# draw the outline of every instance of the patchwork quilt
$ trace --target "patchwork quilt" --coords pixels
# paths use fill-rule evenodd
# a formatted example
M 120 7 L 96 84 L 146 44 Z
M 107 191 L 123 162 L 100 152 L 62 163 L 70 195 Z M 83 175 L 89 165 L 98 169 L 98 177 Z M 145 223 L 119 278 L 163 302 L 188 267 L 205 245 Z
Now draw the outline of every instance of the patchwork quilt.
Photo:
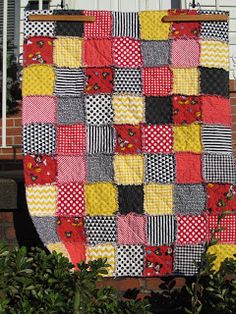
M 223 258 L 233 256 L 236 252 L 236 172 L 232 149 L 231 117 L 229 97 L 229 65 L 228 22 L 182 22 L 164 23 L 161 18 L 166 15 L 197 14 L 221 14 L 226 12 L 177 10 L 130 13 L 103 11 L 54 10 L 56 11 L 26 11 L 24 30 L 23 113 L 23 144 L 25 180 L 28 209 L 41 240 L 49 250 L 64 253 L 74 264 L 99 258 L 107 258 L 109 265 L 108 276 L 131 276 L 194 275 L 206 242 L 210 237 L 210 230 L 217 225 L 218 215 L 225 211 L 232 211 L 221 222 L 220 243 L 210 249 L 218 256 L 215 265 L 216 270 Z M 83 14 L 97 17 L 95 22 L 29 22 L 28 14 Z

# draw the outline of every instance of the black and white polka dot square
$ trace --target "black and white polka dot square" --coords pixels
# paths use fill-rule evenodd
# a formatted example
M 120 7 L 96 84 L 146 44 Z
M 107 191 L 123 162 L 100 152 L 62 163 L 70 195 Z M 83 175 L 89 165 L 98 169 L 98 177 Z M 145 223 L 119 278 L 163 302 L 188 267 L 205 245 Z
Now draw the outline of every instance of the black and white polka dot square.
M 86 123 L 88 124 L 95 125 L 103 125 L 112 124 L 113 120 L 113 116 L 112 99 L 111 95 L 107 94 L 101 94 L 97 95 L 90 95 L 85 98 L 86 119 Z
M 27 37 L 36 36 L 46 36 L 53 37 L 54 35 L 55 26 L 55 22 L 49 21 L 45 22 L 39 21 L 29 21 L 28 17 L 30 16 L 28 15 L 52 15 L 54 11 L 50 10 L 44 10 L 40 11 L 25 11 L 24 20 L 24 35 L 27 39 Z
M 139 245 L 121 245 L 117 247 L 116 264 L 116 275 L 119 276 L 132 276 L 130 277 L 142 276 L 143 271 L 144 267 L 144 251 L 143 246 Z

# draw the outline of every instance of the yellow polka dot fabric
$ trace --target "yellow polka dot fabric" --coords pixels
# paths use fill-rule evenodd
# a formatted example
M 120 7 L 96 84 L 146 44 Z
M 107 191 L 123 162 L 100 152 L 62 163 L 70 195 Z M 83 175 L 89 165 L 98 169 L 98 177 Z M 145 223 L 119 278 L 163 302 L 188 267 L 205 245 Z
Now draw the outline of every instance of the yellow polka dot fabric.
M 189 125 L 179 126 L 175 126 L 173 127 L 174 135 L 174 143 L 173 147 L 175 152 L 185 152 L 183 151 L 190 152 L 199 153 L 202 151 L 201 134 L 201 126 L 197 124 L 193 124 Z
M 126 185 L 133 184 L 142 184 L 144 179 L 144 161 L 143 156 L 135 155 L 136 156 L 131 155 L 127 155 L 121 156 L 122 155 L 118 155 L 114 156 L 114 161 L 115 181 L 119 184 L 128 184 Z
M 200 43 L 201 50 L 200 59 L 200 65 L 205 67 L 214 68 L 222 68 L 226 70 L 227 71 L 229 71 L 229 47 L 227 43 L 225 43 L 218 41 L 212 41 L 202 40 Z
M 166 15 L 168 15 L 168 11 L 144 11 L 139 13 L 140 25 L 140 31 L 141 39 L 146 40 L 168 40 L 169 36 L 170 28 L 171 23 L 163 23 L 162 18 Z
M 87 215 L 88 214 L 92 216 L 99 215 L 110 215 L 114 214 L 117 210 L 118 204 L 117 197 L 118 199 L 117 193 L 117 189 L 114 184 L 99 182 L 101 183 L 97 183 L 85 184 L 85 199 Z
M 145 213 L 152 215 L 158 215 L 173 214 L 173 186 L 171 185 L 165 184 L 167 185 L 162 185 L 154 183 L 151 183 L 144 186 L 144 207 Z
M 54 64 L 58 66 L 59 67 L 65 67 L 72 68 L 81 67 L 82 65 L 82 39 L 78 38 L 59 37 L 55 39 L 54 44 Z
M 66 248 L 62 242 L 58 242 L 56 243 L 49 243 L 47 246 L 48 250 L 51 252 L 56 251 L 58 253 L 62 253 L 63 256 L 68 258 L 70 261 L 70 257 L 68 252 Z
M 114 275 L 115 267 L 115 249 L 113 245 L 109 244 L 106 244 L 104 245 L 88 246 L 87 249 L 87 262 L 91 261 L 92 260 L 96 260 L 100 258 L 106 258 L 109 265 L 111 265 L 110 267 L 106 269 L 108 272 L 108 276 L 112 276 Z
M 236 245 L 230 244 L 217 244 L 209 247 L 207 252 L 210 254 L 212 254 L 216 255 L 216 258 L 214 262 L 213 269 L 217 272 L 220 268 L 222 262 L 227 258 L 234 258 L 236 261 L 236 257 L 234 257 L 234 254 L 236 254 Z
M 52 66 L 44 65 L 31 65 L 23 69 L 23 74 L 22 95 L 25 96 L 42 95 L 46 95 L 50 96 L 53 95 L 54 89 L 55 79 L 55 75 L 54 70 Z
M 173 76 L 173 94 L 194 95 L 199 95 L 199 72 L 198 68 L 187 68 L 189 69 L 181 68 L 172 68 Z

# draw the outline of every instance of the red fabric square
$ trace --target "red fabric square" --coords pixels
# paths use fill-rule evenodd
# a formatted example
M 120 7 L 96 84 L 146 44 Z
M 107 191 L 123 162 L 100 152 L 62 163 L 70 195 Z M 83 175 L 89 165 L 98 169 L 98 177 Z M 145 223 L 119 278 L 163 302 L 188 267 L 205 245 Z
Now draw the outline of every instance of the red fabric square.
M 27 66 L 31 64 L 53 64 L 53 43 L 54 39 L 49 37 L 43 37 L 39 36 L 41 37 L 32 37 L 24 40 L 23 50 L 24 50 L 23 56 L 24 62 L 24 66 Z
M 112 63 L 112 41 L 109 39 L 84 39 L 83 42 L 83 65 L 86 66 L 94 67 L 105 66 L 110 66 Z
M 57 217 L 57 232 L 59 237 L 62 242 L 70 242 L 85 243 L 86 239 L 85 238 L 85 234 L 83 218 L 81 217 L 76 217 L 72 218 L 66 217 Z
M 202 215 L 197 215 L 193 216 L 178 216 L 177 219 L 177 243 L 180 244 L 197 244 L 206 241 L 207 237 L 206 217 Z
M 152 68 L 144 68 L 143 71 L 143 89 L 144 95 L 151 96 L 166 96 L 170 94 L 171 93 L 173 76 L 171 71 L 169 67 L 167 66 L 162 66 L 164 67 Z
M 113 125 L 116 131 L 116 141 L 115 152 L 119 153 L 120 154 L 141 154 L 142 150 L 141 137 L 141 129 L 140 125 L 131 125 L 125 124 L 127 125 Z
M 172 152 L 173 140 L 173 131 L 171 126 L 167 125 L 143 125 L 142 130 L 142 132 L 143 152 L 150 153 L 170 153 Z
M 57 209 L 58 207 L 57 213 L 59 216 L 74 217 L 82 217 L 85 209 L 84 190 L 84 189 L 83 185 L 78 183 L 72 182 L 71 183 L 61 184 L 58 185 L 58 190 Z
M 77 124 L 79 125 L 58 125 L 58 140 L 57 153 L 62 155 L 79 154 L 83 154 L 85 151 L 85 126 L 81 124 L 82 125 Z
M 220 228 L 226 228 L 220 232 L 216 232 L 214 238 L 220 238 L 219 243 L 227 243 L 236 244 L 236 215 L 234 214 L 230 214 L 223 218 L 220 222 L 218 226 L 217 227 L 218 215 L 209 215 L 208 218 L 208 239 L 210 239 L 210 237 L 211 229 Z
M 110 11 L 84 11 L 83 15 L 90 16 L 95 16 L 96 20 L 93 22 L 85 22 L 84 25 L 84 37 L 91 38 L 108 38 L 112 36 L 112 15 Z
M 87 81 L 85 89 L 86 93 L 90 94 L 107 93 L 112 93 L 113 85 L 113 72 L 111 68 L 107 68 L 103 67 L 105 68 L 89 68 L 85 69 L 85 72 L 87 77 Z
M 203 181 L 202 177 L 202 173 L 201 168 L 202 170 L 201 160 L 201 156 L 200 154 L 188 153 L 177 153 L 175 154 L 176 160 L 176 183 L 200 183 Z
M 172 272 L 173 260 L 173 247 L 164 245 L 162 246 L 146 246 L 145 249 L 145 259 L 144 272 L 144 276 L 151 277 L 170 274 Z
M 63 243 L 67 250 L 69 254 L 71 261 L 75 266 L 75 269 L 79 268 L 76 266 L 82 261 L 86 262 L 86 253 L 85 246 L 84 244 L 80 244 L 76 242 L 65 242 Z
M 177 39 L 173 41 L 172 46 L 172 57 L 171 59 L 173 67 L 178 68 L 185 68 L 196 67 L 199 65 L 200 47 L 198 40 L 192 39 Z
M 132 38 L 126 37 L 118 37 L 113 39 L 113 63 L 115 66 L 122 67 L 138 67 L 141 65 L 142 61 L 141 56 L 140 41 Z
M 173 97 L 173 119 L 175 124 L 180 124 L 178 125 L 185 124 L 190 124 L 196 122 L 201 121 L 201 98 L 196 96 L 190 96 L 176 95 L 174 96 Z
M 211 124 L 222 124 L 228 126 L 232 125 L 231 124 L 231 108 L 230 101 L 229 99 L 218 96 L 202 96 L 202 120 L 204 123 Z
M 83 156 L 62 156 L 58 155 L 57 158 L 57 164 L 58 168 L 57 181 L 59 183 L 80 182 L 84 182 L 86 174 L 86 164 L 85 157 Z
M 171 24 L 170 37 L 171 38 L 198 38 L 200 33 L 200 23 L 198 22 L 190 22 L 192 23 L 186 22 L 174 22 Z M 169 10 L 169 15 L 194 15 L 198 14 L 196 10 Z
M 208 183 L 207 186 L 207 190 L 208 202 L 207 207 L 210 212 L 211 213 L 215 214 L 219 214 L 223 212 L 224 211 L 236 211 L 236 185 Z
M 31 185 L 36 184 L 43 185 L 49 183 L 54 183 L 56 180 L 56 162 L 54 158 L 54 157 L 49 156 L 27 155 L 24 158 L 24 168 L 25 184 L 27 185 Z

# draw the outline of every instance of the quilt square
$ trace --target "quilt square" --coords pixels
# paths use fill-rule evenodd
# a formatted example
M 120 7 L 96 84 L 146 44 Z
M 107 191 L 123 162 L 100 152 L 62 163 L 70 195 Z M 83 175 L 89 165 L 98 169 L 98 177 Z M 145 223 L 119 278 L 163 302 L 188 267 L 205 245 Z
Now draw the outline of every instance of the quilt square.
M 220 124 L 228 126 L 232 125 L 231 124 L 231 109 L 230 100 L 222 97 L 216 96 L 202 96 L 202 121 L 206 124 Z
M 173 92 L 174 94 L 193 95 L 199 95 L 199 72 L 198 68 L 172 68 L 173 74 Z
M 82 39 L 79 38 L 57 37 L 54 42 L 53 58 L 54 64 L 58 67 L 78 68 L 82 66 Z
M 106 258 L 107 262 L 110 266 L 106 269 L 108 273 L 108 274 L 104 276 L 114 276 L 115 268 L 115 247 L 111 244 L 99 244 L 95 246 L 88 246 L 87 249 L 87 262 L 101 258 L 103 259 Z
M 196 214 L 196 215 L 200 214 L 204 210 L 206 206 L 206 202 L 205 189 L 203 185 L 199 184 L 176 184 L 174 187 L 174 206 L 175 212 L 185 215 L 192 214 Z
M 173 214 L 173 186 L 168 184 L 163 185 L 155 183 L 149 183 L 144 186 L 144 207 L 145 213 L 152 215 L 158 215 Z
M 116 217 L 110 216 L 93 216 L 95 217 L 86 216 L 85 219 L 86 236 L 89 244 L 94 245 L 102 243 L 116 243 L 117 232 L 116 221 Z
M 229 72 L 222 69 L 212 68 L 200 67 L 200 90 L 201 94 L 217 95 L 229 98 Z
M 114 81 L 114 92 L 118 93 L 122 93 L 141 94 L 142 92 L 142 88 L 141 71 L 140 69 L 124 68 L 115 68 Z
M 144 120 L 144 102 L 143 97 L 124 95 L 113 95 L 113 99 L 112 103 L 114 111 L 114 123 L 119 124 L 138 124 Z
M 145 97 L 145 109 L 146 123 L 151 124 L 171 124 L 172 122 L 172 98 L 169 96 L 165 97 L 161 97 L 149 96 L 150 97 Z
M 145 252 L 145 257 L 144 274 L 142 275 L 149 277 L 164 276 L 170 274 L 171 274 L 173 266 L 173 250 L 172 246 L 168 246 L 164 245 L 162 246 L 147 246 L 144 248 Z
M 87 124 L 98 125 L 112 124 L 113 118 L 113 112 L 111 95 L 107 94 L 99 94 L 97 95 L 89 95 L 85 97 L 86 119 Z
M 200 64 L 201 66 L 211 68 L 222 68 L 226 70 L 227 71 L 229 71 L 229 47 L 227 43 L 225 43 L 217 41 L 205 40 L 201 40 L 200 43 L 201 47 Z
M 207 238 L 207 228 L 206 217 L 202 215 L 192 215 L 190 216 L 177 216 L 177 243 L 182 245 L 185 244 L 197 244 L 205 242 Z
M 232 136 L 231 129 L 232 128 L 219 125 L 204 125 L 202 129 L 202 141 L 205 153 L 206 152 L 219 153 L 223 153 L 232 152 Z
M 75 242 L 81 244 L 85 244 L 86 242 L 84 224 L 83 218 L 81 217 L 57 217 L 56 221 L 57 223 L 57 232 L 60 239 L 63 243 L 71 242 Z
M 141 39 L 148 40 L 167 40 L 169 36 L 169 28 L 170 28 L 169 24 L 162 21 L 162 18 L 166 15 L 168 15 L 168 11 L 162 11 L 141 11 L 139 14 Z
M 144 193 L 143 189 L 143 185 L 119 185 L 118 188 L 118 197 L 119 209 L 119 213 L 125 215 L 131 212 L 134 212 L 138 214 L 142 214 L 143 212 Z
M 175 156 L 171 154 L 156 154 L 154 155 L 149 154 L 145 155 L 145 182 L 153 182 L 166 183 L 170 183 L 174 182 L 175 178 Z
M 171 126 L 165 125 L 143 125 L 142 128 L 142 139 L 143 149 L 142 147 L 143 152 L 148 153 L 170 153 L 172 152 L 173 140 L 173 131 Z
M 140 41 L 132 38 L 126 37 L 114 37 L 112 41 L 113 65 L 119 67 L 129 67 L 133 68 L 141 66 L 142 61 L 141 56 Z
M 57 68 L 55 69 L 56 73 L 55 94 L 57 96 L 74 96 L 78 97 L 79 96 L 83 93 L 84 89 L 84 85 L 85 77 L 83 70 L 79 68 Z
M 136 215 L 132 213 L 122 216 L 117 216 L 117 228 L 118 236 L 117 240 L 118 244 L 128 244 L 132 245 L 139 244 L 145 244 L 146 242 L 146 217 L 143 215 Z
M 85 126 L 82 124 L 78 124 L 74 125 L 58 125 L 57 132 L 57 153 L 60 155 L 79 155 L 84 153 L 85 151 Z
M 50 183 L 55 183 L 56 181 L 56 162 L 54 157 L 45 155 L 44 156 L 38 155 L 28 155 L 24 156 L 24 172 L 25 184 L 28 185 L 32 185 L 37 184 L 42 185 Z
M 112 182 L 114 179 L 113 157 L 114 156 L 104 155 L 87 155 L 87 181 L 90 182 L 100 182 L 98 181 L 105 182 Z
M 87 80 L 85 88 L 85 92 L 88 94 L 108 93 L 112 93 L 113 85 L 113 71 L 112 69 L 108 67 L 104 67 L 100 68 L 96 67 L 98 68 L 87 68 L 86 67 L 85 72 L 87 79 Z
M 87 11 L 87 10 L 83 12 L 84 15 L 89 16 L 95 16 L 96 20 L 93 22 L 85 22 L 84 25 L 84 37 L 87 38 L 110 38 L 112 35 L 112 12 L 108 11 Z
M 174 242 L 175 242 L 176 224 L 175 216 L 171 215 L 159 215 L 157 216 L 148 216 L 147 219 L 147 230 L 148 242 L 151 246 L 154 245 L 169 245 Z
M 57 97 L 57 120 L 58 124 L 71 124 L 84 123 L 85 119 L 85 112 L 84 99 L 81 95 L 76 97 Z
M 57 158 L 57 182 L 61 184 L 62 183 L 79 182 L 83 182 L 85 181 L 86 171 L 86 162 L 84 156 L 64 156 L 58 155 Z
M 178 245 L 175 247 L 174 256 L 174 270 L 177 274 L 185 276 L 192 276 L 196 274 L 198 270 L 197 262 L 198 263 L 200 263 L 202 255 L 204 251 L 204 245 L 202 244 L 197 244 L 195 245 Z
M 116 141 L 115 152 L 121 154 L 141 154 L 142 150 L 141 132 L 141 128 L 140 125 L 134 125 L 127 124 L 123 125 L 113 125 L 116 131 Z
M 236 215 L 234 214 L 227 214 L 220 222 L 218 226 L 218 215 L 208 215 L 207 220 L 207 236 L 209 241 L 211 238 L 211 233 L 212 231 L 213 233 L 216 228 L 224 228 L 223 230 L 214 233 L 214 237 L 212 238 L 216 239 L 219 238 L 219 242 L 217 243 L 227 243 L 236 244 Z
M 134 276 L 132 277 L 142 276 L 143 272 L 144 264 L 144 253 L 143 246 L 141 245 L 120 245 L 117 247 L 116 260 L 116 276 Z
M 114 158 L 114 163 L 115 181 L 117 184 L 132 185 L 139 185 L 143 183 L 144 177 L 144 161 L 143 156 L 137 155 L 115 155 Z
M 56 221 L 55 217 L 48 217 L 46 216 L 42 217 L 32 216 L 32 220 L 35 227 L 40 236 L 41 241 L 47 245 L 47 244 L 51 243 L 55 243 L 59 242 L 58 233 L 57 235 L 56 228 Z
M 122 37 L 139 38 L 139 26 L 138 13 L 132 12 L 112 12 L 112 18 L 113 22 L 112 29 L 112 36 L 115 37 Z
M 43 155 L 53 155 L 55 154 L 56 144 L 56 129 L 54 125 L 53 124 L 37 123 L 33 123 L 31 124 L 23 125 L 22 135 L 23 137 L 23 151 L 24 155 L 30 154 Z
M 175 154 L 176 158 L 176 183 L 199 183 L 203 182 L 202 176 L 202 172 L 201 155 L 199 154 L 190 153 L 186 152 L 187 153 L 177 153 Z
M 86 183 L 85 188 L 86 210 L 89 215 L 94 216 L 101 215 L 108 216 L 113 214 L 117 211 L 118 207 L 117 194 L 117 190 L 116 186 L 111 183 L 106 183 L 100 182 L 98 183 L 93 183 L 87 184 Z
M 83 66 L 92 67 L 99 67 L 110 66 L 112 63 L 112 41 L 109 39 L 96 39 L 92 38 L 94 39 L 83 39 Z
M 165 66 L 161 67 L 154 68 L 154 67 L 147 68 L 143 68 L 143 91 L 144 95 L 149 96 L 166 96 L 170 95 L 172 88 L 172 83 L 173 77 L 172 72 L 168 66 Z
M 228 244 L 217 244 L 209 247 L 207 251 L 209 254 L 216 255 L 216 259 L 214 260 L 212 269 L 216 271 L 218 271 L 220 268 L 222 263 L 226 258 L 230 258 L 235 259 L 236 251 L 236 245 Z
M 88 125 L 87 128 L 86 137 L 87 135 L 87 152 L 90 154 L 105 153 L 109 154 L 113 153 L 115 141 L 115 133 L 114 129 L 110 126 L 94 126 Z
M 204 180 L 207 182 L 220 183 L 230 183 L 235 184 L 236 180 L 236 170 L 235 165 L 234 158 L 232 154 L 204 154 L 203 159 L 203 174 Z
M 33 96 L 29 97 L 23 97 L 22 106 L 23 106 L 22 115 L 22 124 L 37 123 L 37 122 L 46 123 L 55 123 L 56 121 L 56 105 L 57 107 L 56 99 L 55 97 L 47 96 Z
M 189 124 L 202 121 L 201 120 L 201 97 L 194 96 L 174 95 L 173 98 L 173 120 L 174 124 L 180 125 L 185 124 Z
M 59 247 L 59 252 L 61 251 L 64 256 L 68 257 L 72 264 L 74 264 L 76 270 L 77 268 L 77 263 L 78 265 L 81 261 L 85 262 L 86 260 L 86 249 L 84 244 L 80 244 L 74 241 L 75 242 L 64 242 L 62 245 L 62 242 L 55 244 L 55 246 L 50 245 L 50 249 L 58 251 L 58 245 Z M 67 255 L 65 255 L 64 246 L 66 249 L 66 251 Z M 63 244 L 63 248 L 62 246 Z
M 170 62 L 170 54 L 171 42 L 167 40 L 162 40 L 164 41 L 141 41 L 141 48 L 143 59 L 143 63 L 144 67 L 156 67 L 164 65 L 168 65 Z
M 36 36 L 45 36 L 54 37 L 55 23 L 51 21 L 44 22 L 40 21 L 29 21 L 28 16 L 32 14 L 35 15 L 51 15 L 53 14 L 53 10 L 31 10 L 27 11 L 24 11 L 24 33 L 25 37 Z
M 22 96 L 35 96 L 33 95 L 41 96 L 39 95 L 48 96 L 52 96 L 54 91 L 55 75 L 53 67 L 48 65 L 41 64 L 39 65 L 33 64 L 23 69 L 23 73 L 22 94 Z
M 174 143 L 173 147 L 176 152 L 186 151 L 190 152 L 199 153 L 202 151 L 201 134 L 201 126 L 197 124 L 192 124 L 190 125 L 179 126 L 175 126 L 173 127 L 174 135 Z
M 57 216 L 75 217 L 79 217 L 83 216 L 85 210 L 85 206 L 84 187 L 83 185 L 77 182 L 69 182 L 71 183 L 59 184 L 58 183 L 58 188 L 57 209 Z
M 225 211 L 235 211 L 236 213 L 236 185 L 208 183 L 206 187 L 207 195 L 207 208 L 210 213 L 215 214 L 220 214 L 224 212 Z
M 199 64 L 200 50 L 200 45 L 198 41 L 199 40 L 191 39 L 175 39 L 172 43 L 172 54 L 171 56 L 172 66 L 178 68 L 193 68 L 198 66 Z
M 70 36 L 83 37 L 84 29 L 84 23 L 82 22 L 69 22 L 69 23 L 66 21 L 57 21 L 55 24 L 55 36 Z M 83 15 L 83 11 L 79 10 L 68 10 L 62 9 L 64 10 L 53 10 L 53 14 L 58 15 Z

